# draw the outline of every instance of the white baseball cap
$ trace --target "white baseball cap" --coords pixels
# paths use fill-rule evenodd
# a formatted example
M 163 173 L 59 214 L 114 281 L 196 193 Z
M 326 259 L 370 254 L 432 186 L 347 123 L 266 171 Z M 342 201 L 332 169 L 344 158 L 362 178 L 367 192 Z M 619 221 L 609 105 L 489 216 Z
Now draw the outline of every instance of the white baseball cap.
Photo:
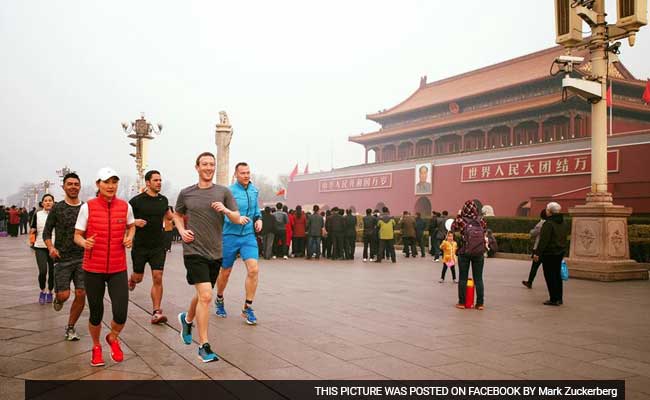
M 108 167 L 103 167 L 98 171 L 96 180 L 106 181 L 112 177 L 116 177 L 119 181 L 119 176 L 112 168 Z

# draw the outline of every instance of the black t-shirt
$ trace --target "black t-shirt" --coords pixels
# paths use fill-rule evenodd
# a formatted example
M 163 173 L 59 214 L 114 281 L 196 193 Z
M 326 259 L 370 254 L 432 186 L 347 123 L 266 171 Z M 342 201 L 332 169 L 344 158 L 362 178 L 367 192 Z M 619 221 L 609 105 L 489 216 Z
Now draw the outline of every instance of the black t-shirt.
M 146 225 L 142 228 L 136 227 L 136 231 L 133 243 L 134 247 L 141 247 L 154 248 L 163 246 L 163 220 L 168 208 L 168 199 L 164 196 L 160 194 L 154 197 L 151 196 L 146 193 L 142 193 L 132 198 L 129 202 L 133 210 L 135 219 L 142 219 L 147 221 Z

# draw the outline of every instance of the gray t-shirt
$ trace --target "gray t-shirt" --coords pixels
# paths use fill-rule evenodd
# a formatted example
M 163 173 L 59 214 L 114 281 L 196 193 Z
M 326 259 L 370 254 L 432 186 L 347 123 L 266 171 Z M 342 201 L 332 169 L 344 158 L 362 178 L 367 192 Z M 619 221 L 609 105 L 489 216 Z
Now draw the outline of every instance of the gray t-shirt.
M 229 209 L 233 211 L 239 210 L 231 192 L 227 187 L 215 184 L 209 188 L 202 189 L 196 184 L 183 189 L 178 196 L 176 206 L 176 211 L 189 217 L 184 227 L 194 233 L 194 239 L 190 244 L 183 242 L 183 255 L 198 255 L 213 260 L 222 258 L 222 230 L 224 219 L 224 214 L 216 211 L 210 206 L 214 202 L 221 202 Z

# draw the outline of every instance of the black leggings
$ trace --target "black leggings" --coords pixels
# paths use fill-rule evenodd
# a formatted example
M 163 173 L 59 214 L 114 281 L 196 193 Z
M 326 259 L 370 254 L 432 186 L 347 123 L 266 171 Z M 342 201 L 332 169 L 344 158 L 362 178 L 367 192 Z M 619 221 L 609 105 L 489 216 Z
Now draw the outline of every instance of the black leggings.
M 124 324 L 127 318 L 128 298 L 128 285 L 127 270 L 117 273 L 109 274 L 84 271 L 84 279 L 85 287 L 90 313 L 90 324 L 97 327 L 102 321 L 104 310 L 103 300 L 106 286 L 108 286 L 109 295 L 112 305 L 113 321 L 118 324 Z
M 54 270 L 53 272 L 54 265 L 53 261 L 49 254 L 48 250 L 45 248 L 40 248 L 36 247 L 35 250 L 36 261 L 38 266 L 39 273 L 38 278 L 41 291 L 45 290 L 46 279 L 47 281 L 47 289 L 51 292 L 54 286 Z

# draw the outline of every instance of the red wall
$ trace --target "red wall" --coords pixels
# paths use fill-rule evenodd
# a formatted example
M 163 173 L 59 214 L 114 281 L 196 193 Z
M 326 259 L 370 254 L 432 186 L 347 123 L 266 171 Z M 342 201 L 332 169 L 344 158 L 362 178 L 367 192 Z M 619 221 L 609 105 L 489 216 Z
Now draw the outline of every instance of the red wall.
M 492 205 L 497 216 L 506 216 L 515 215 L 520 204 L 527 201 L 573 190 L 590 185 L 590 174 L 580 175 L 481 182 L 461 183 L 461 164 L 446 166 L 433 166 L 433 194 L 427 196 L 431 202 L 433 211 L 448 210 L 452 215 L 459 209 L 465 200 L 477 198 L 485 205 Z M 295 181 L 289 184 L 287 203 L 292 207 L 298 204 L 323 204 L 348 208 L 353 205 L 358 212 L 367 208 L 374 208 L 377 203 L 383 202 L 390 208 L 392 213 L 398 213 L 404 210 L 414 211 L 415 203 L 420 196 L 414 195 L 414 169 L 393 171 L 392 189 L 361 190 L 327 193 L 318 193 L 318 179 L 307 181 Z M 616 147 L 620 150 L 619 163 L 619 172 L 609 173 L 609 182 L 614 192 L 615 204 L 634 207 L 634 213 L 650 213 L 650 144 Z M 580 204 L 585 200 L 582 193 L 564 196 L 567 204 L 562 206 L 566 209 L 570 205 Z M 536 202 L 532 201 L 533 205 L 531 215 L 538 214 Z M 354 175 L 359 173 L 351 168 L 345 175 Z

